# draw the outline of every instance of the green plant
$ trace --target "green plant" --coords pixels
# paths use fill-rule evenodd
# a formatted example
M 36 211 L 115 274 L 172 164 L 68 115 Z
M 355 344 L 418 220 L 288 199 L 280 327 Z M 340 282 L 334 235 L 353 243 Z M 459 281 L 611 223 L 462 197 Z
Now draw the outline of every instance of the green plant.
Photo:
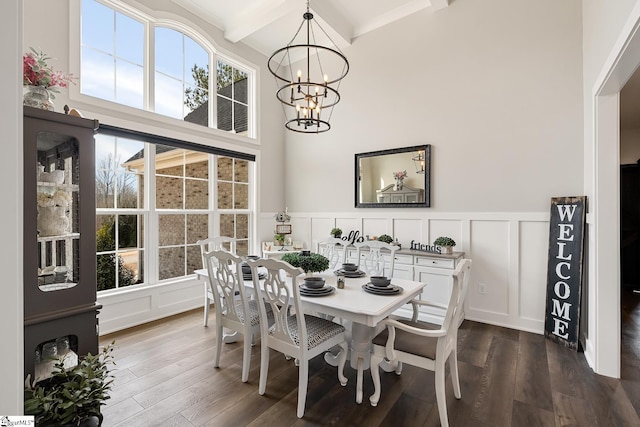
M 285 238 L 286 237 L 282 234 L 275 234 L 274 237 L 274 241 L 283 241 Z
M 302 255 L 298 253 L 287 253 L 282 256 L 282 260 L 290 264 L 295 267 L 301 267 L 306 273 L 313 272 L 321 272 L 329 268 L 329 259 L 320 254 L 314 253 L 307 255 Z
M 448 237 L 441 237 L 443 236 L 439 237 L 434 241 L 434 245 L 439 246 L 446 247 L 448 246 L 452 247 L 456 246 L 456 242 L 452 239 Z
M 330 235 L 334 237 L 340 237 L 342 234 L 342 230 L 339 228 L 335 227 L 330 231 Z
M 393 238 L 390 236 L 386 234 L 384 234 L 377 237 L 377 240 L 380 241 L 391 244 L 393 242 Z
M 77 426 L 82 422 L 93 417 L 102 419 L 100 409 L 110 397 L 109 392 L 114 378 L 111 372 L 111 365 L 115 365 L 112 353 L 114 346 L 113 342 L 95 355 L 89 354 L 81 358 L 78 364 L 71 368 L 65 368 L 62 359 L 55 365 L 51 378 L 37 382 L 30 383 L 30 374 L 25 380 L 24 403 L 24 413 L 28 415 L 34 415 L 37 426 Z

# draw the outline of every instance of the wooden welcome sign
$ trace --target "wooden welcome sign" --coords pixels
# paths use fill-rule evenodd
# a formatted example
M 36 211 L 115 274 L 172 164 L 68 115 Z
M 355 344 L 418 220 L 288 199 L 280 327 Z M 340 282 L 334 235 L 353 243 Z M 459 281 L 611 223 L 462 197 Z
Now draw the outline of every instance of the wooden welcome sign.
M 585 209 L 586 195 L 576 197 L 566 197 L 552 198 L 551 205 L 546 304 L 545 327 L 545 336 L 554 341 L 574 350 L 578 351 L 583 260 L 583 245 L 585 222 Z

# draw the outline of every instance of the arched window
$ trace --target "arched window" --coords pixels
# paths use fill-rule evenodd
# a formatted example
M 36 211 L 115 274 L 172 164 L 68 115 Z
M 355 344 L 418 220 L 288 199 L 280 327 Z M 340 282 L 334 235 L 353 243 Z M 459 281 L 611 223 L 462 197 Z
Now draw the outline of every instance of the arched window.
M 109 0 L 82 0 L 81 9 L 82 30 L 81 34 L 80 93 L 197 124 L 243 135 L 251 135 L 251 117 L 250 94 L 254 72 L 250 68 L 217 53 L 205 38 L 177 23 L 160 22 L 140 14 L 136 14 Z M 215 90 L 215 96 L 209 96 L 211 90 Z M 211 76 L 210 69 L 215 69 L 215 74 Z

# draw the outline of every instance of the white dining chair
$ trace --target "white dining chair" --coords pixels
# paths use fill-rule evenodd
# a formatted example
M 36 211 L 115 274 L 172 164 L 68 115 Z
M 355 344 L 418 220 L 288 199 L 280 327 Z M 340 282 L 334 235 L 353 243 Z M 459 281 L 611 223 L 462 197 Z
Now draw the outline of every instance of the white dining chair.
M 347 258 L 347 253 L 349 242 L 335 237 L 330 237 L 323 241 L 317 243 L 317 253 L 319 253 L 326 257 L 329 261 L 329 269 L 334 270 L 341 268 L 343 263 L 345 263 Z
M 204 254 L 213 250 L 224 250 L 233 254 L 236 254 L 236 239 L 224 236 L 216 236 L 213 237 L 197 241 L 197 243 L 200 247 L 201 254 L 203 262 L 202 265 L 203 270 L 207 268 L 204 259 Z M 208 322 L 210 306 L 214 299 L 211 288 L 207 280 L 204 283 L 204 327 L 208 326 Z
M 214 367 L 219 367 L 223 338 L 223 327 L 241 333 L 243 337 L 243 346 L 242 381 L 246 383 L 248 379 L 251 355 L 251 346 L 255 339 L 260 333 L 260 319 L 257 301 L 249 298 L 246 294 L 241 267 L 242 258 L 225 251 L 218 251 L 214 250 L 203 255 L 208 274 L 208 280 L 213 296 L 215 306 L 216 332 L 216 353 Z M 269 322 L 270 312 L 268 312 L 264 322 Z
M 468 287 L 471 259 L 462 259 L 453 274 L 453 287 L 443 323 L 441 326 L 418 321 L 418 306 L 433 306 L 444 308 L 440 305 L 417 299 L 412 300 L 413 310 L 413 319 L 387 318 L 380 323 L 387 327 L 373 339 L 371 358 L 371 374 L 375 389 L 374 393 L 370 398 L 371 406 L 377 406 L 381 393 L 379 365 L 383 359 L 397 366 L 396 373 L 400 373 L 403 362 L 408 364 L 435 372 L 435 383 L 436 399 L 441 425 L 447 427 L 448 423 L 445 388 L 445 364 L 448 360 L 455 398 L 461 399 L 457 361 L 457 334 L 458 328 L 463 319 L 463 306 Z
M 401 247 L 375 240 L 353 243 L 357 249 L 358 267 L 370 276 L 382 276 L 393 277 L 395 262 L 395 253 Z
M 259 304 L 261 332 L 261 360 L 259 390 L 260 395 L 265 395 L 268 372 L 270 348 L 297 359 L 299 372 L 297 415 L 300 419 L 304 416 L 308 381 L 309 361 L 316 356 L 325 352 L 337 345 L 341 349 L 338 359 L 338 378 L 341 385 L 345 387 L 347 380 L 343 373 L 348 347 L 343 326 L 328 320 L 305 313 L 302 307 L 298 285 L 300 275 L 304 273 L 301 268 L 296 268 L 279 259 L 259 259 L 246 262 L 251 266 L 254 286 L 257 291 L 258 300 L 265 304 Z M 265 319 L 267 315 L 266 307 L 271 307 L 274 319 L 274 324 L 270 327 Z M 266 268 L 266 278 L 261 282 L 258 277 L 258 267 Z

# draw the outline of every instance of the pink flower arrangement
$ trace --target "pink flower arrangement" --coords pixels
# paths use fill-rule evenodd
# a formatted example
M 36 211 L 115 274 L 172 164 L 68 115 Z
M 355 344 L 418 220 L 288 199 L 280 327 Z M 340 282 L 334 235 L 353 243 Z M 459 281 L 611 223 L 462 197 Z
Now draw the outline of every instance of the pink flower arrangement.
M 31 52 L 23 54 L 23 85 L 34 86 L 39 86 L 51 92 L 59 93 L 59 88 L 67 88 L 69 83 L 73 83 L 74 77 L 70 74 L 55 70 L 47 64 L 47 60 L 53 59 L 42 52 L 31 48 Z
M 401 171 L 393 172 L 393 177 L 397 180 L 402 180 L 407 177 L 407 171 L 405 170 L 403 171 Z

